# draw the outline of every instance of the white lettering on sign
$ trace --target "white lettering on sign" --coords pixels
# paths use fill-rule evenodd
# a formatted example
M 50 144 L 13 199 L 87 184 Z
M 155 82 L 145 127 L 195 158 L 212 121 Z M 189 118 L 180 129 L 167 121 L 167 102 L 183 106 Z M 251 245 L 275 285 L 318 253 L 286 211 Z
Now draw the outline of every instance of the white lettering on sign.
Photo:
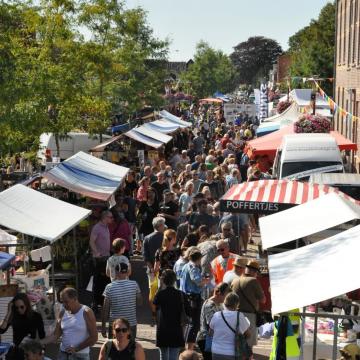
M 235 201 L 227 200 L 226 203 L 226 209 L 230 211 L 233 210 L 252 210 L 261 212 L 262 211 L 268 211 L 275 212 L 279 211 L 279 204 L 275 203 L 265 202 L 257 202 L 239 201 Z

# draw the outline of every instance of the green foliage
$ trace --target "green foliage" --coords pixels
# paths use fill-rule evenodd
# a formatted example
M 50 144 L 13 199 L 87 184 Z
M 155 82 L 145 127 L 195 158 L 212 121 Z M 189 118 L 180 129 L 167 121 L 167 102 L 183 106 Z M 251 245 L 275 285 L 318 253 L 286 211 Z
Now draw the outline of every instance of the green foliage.
M 93 133 L 102 133 L 110 125 L 112 116 L 120 112 L 129 114 L 146 104 L 159 105 L 162 99 L 160 94 L 165 76 L 163 63 L 167 55 L 168 43 L 155 38 L 151 29 L 147 26 L 146 13 L 140 8 L 126 10 L 123 2 L 112 0 L 95 0 L 79 2 L 75 0 L 31 0 L 27 2 L 0 2 L 0 85 L 1 89 L 0 104 L 0 153 L 34 149 L 38 146 L 37 139 L 42 132 L 53 132 L 57 140 L 75 128 Z M 90 38 L 85 40 L 78 30 L 80 26 L 87 29 Z
M 237 71 L 237 76 L 239 83 L 243 83 L 255 85 L 265 77 L 266 78 L 268 73 L 278 56 L 282 54 L 282 49 L 278 42 L 272 39 L 261 36 L 250 37 L 250 38 L 234 47 L 234 51 L 230 56 L 231 59 Z
M 188 70 L 182 75 L 182 81 L 185 83 L 189 83 L 192 90 L 192 95 L 198 98 L 210 96 L 215 92 L 218 91 L 225 93 L 232 91 L 235 87 L 234 79 L 235 71 L 229 58 L 221 51 L 212 49 L 206 42 L 201 42 L 197 44 L 196 51 L 194 58 L 194 63 L 190 65 Z
M 334 57 L 335 35 L 335 3 L 329 3 L 323 7 L 317 20 L 312 20 L 310 24 L 297 32 L 289 40 L 289 52 L 292 57 L 292 64 L 290 70 L 291 76 L 309 77 L 315 75 L 322 77 L 333 77 Z M 331 94 L 332 90 L 332 84 L 328 82 L 324 84 L 324 90 Z

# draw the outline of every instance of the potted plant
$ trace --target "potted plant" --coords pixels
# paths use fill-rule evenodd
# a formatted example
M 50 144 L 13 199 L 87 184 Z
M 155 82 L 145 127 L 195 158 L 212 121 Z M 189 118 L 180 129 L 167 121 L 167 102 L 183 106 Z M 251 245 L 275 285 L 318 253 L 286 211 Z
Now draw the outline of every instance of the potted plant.
M 304 114 L 300 116 L 298 120 L 294 124 L 294 132 L 297 133 L 329 133 L 330 131 L 330 122 L 326 117 L 319 115 Z

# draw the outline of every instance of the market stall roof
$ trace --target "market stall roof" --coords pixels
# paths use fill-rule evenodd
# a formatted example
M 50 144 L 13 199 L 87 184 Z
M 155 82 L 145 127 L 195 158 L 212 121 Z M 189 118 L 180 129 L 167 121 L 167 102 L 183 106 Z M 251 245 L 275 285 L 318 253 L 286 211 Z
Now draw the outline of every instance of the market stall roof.
M 334 186 L 341 185 L 354 185 L 359 186 L 360 184 L 360 174 L 356 173 L 315 173 L 310 175 L 309 182 L 312 182 L 321 184 L 334 185 Z
M 149 137 L 141 134 L 133 129 L 123 134 L 130 138 L 136 141 L 144 144 L 148 146 L 152 147 L 156 149 L 160 148 L 163 144 L 163 143 L 159 141 Z
M 137 127 L 132 129 L 133 130 L 140 134 L 161 142 L 164 144 L 165 144 L 172 140 L 172 136 L 167 135 L 158 131 L 150 129 L 142 125 L 142 126 Z
M 360 219 L 360 206 L 353 201 L 336 193 L 330 193 L 311 201 L 284 211 L 260 218 L 259 221 L 261 233 L 262 246 L 265 249 L 285 243 L 329 229 L 333 227 L 355 219 Z
M 259 138 L 252 140 L 247 143 L 248 154 L 253 155 L 267 155 L 273 158 L 276 154 L 277 149 L 280 147 L 284 135 L 295 134 L 293 125 L 289 125 L 279 130 Z M 357 150 L 357 145 L 336 131 L 330 131 L 330 135 L 335 138 L 340 150 Z
M 220 200 L 221 211 L 230 212 L 256 213 L 269 214 L 276 213 L 294 206 L 302 204 L 317 198 L 326 194 L 334 192 L 347 199 L 355 203 L 357 201 L 335 188 L 325 185 L 313 184 L 305 182 L 282 180 L 261 180 L 259 181 L 247 182 L 232 186 L 223 196 Z
M 278 130 L 280 129 L 280 123 L 275 121 L 271 122 L 265 122 L 261 123 L 259 127 L 256 129 L 256 133 L 257 137 L 260 137 L 268 134 Z
M 128 123 L 124 123 L 126 124 L 122 124 L 116 125 L 111 128 L 112 134 L 121 132 L 122 133 L 123 133 L 129 130 L 130 126 L 130 124 Z
M 107 201 L 120 185 L 129 170 L 128 168 L 116 165 L 104 160 L 99 159 L 83 152 L 79 152 L 50 170 L 44 173 L 43 177 L 63 187 L 75 192 L 100 200 Z
M 90 152 L 103 152 L 107 146 L 118 140 L 122 137 L 122 134 L 115 136 L 105 141 L 100 144 L 97 145 L 91 149 L 90 148 Z
M 297 109 L 297 105 L 293 102 L 287 109 L 280 114 L 277 114 L 267 118 L 262 121 L 262 125 L 263 123 L 272 122 L 276 122 L 280 123 L 287 124 L 291 123 L 297 120 L 300 114 Z
M 0 225 L 13 230 L 52 242 L 58 239 L 74 227 L 89 215 L 91 211 L 59 200 L 32 189 L 20 184 L 18 184 L 0 193 Z
M 185 121 L 178 117 L 172 114 L 165 110 L 161 110 L 159 114 L 164 118 L 169 121 L 176 124 L 180 125 L 180 127 L 184 128 L 193 126 L 192 125 L 192 123 L 190 122 Z
M 180 125 L 171 122 L 166 120 L 167 119 L 159 119 L 161 120 L 157 120 L 147 123 L 146 122 L 143 126 L 146 128 L 156 131 L 166 134 L 168 134 L 174 132 L 180 128 Z
M 360 288 L 360 278 L 358 275 L 358 261 L 360 234 L 360 225 L 321 241 L 293 250 L 288 251 L 274 255 L 270 255 L 268 260 L 272 305 L 272 313 L 279 313 L 302 307 L 323 301 Z

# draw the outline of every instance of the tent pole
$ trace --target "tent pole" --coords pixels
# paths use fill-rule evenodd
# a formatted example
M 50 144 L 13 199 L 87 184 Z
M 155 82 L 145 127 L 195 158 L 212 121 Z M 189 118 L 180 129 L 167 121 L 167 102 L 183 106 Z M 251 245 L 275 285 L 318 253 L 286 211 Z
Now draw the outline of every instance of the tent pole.
M 301 355 L 300 355 L 302 360 L 304 360 L 304 353 L 305 335 L 305 329 L 306 317 L 304 316 L 302 317 L 301 318 Z M 303 313 L 307 312 L 306 311 L 306 309 L 304 306 L 303 308 Z
M 55 306 L 56 300 L 55 282 L 54 264 L 54 260 L 53 249 L 51 246 L 51 275 L 52 279 L 53 297 L 53 306 Z
M 333 346 L 333 350 L 332 359 L 335 360 L 337 359 L 337 346 L 338 328 L 338 318 L 335 318 L 334 321 L 334 331 Z
M 315 360 L 316 360 L 317 342 L 317 335 L 318 317 L 318 304 L 316 304 L 315 309 L 314 329 L 313 342 L 313 354 L 312 359 Z
M 79 288 L 79 283 L 78 274 L 79 276 L 78 267 L 77 251 L 76 236 L 76 228 L 73 228 L 73 240 L 74 252 L 75 270 L 75 284 L 77 291 Z

